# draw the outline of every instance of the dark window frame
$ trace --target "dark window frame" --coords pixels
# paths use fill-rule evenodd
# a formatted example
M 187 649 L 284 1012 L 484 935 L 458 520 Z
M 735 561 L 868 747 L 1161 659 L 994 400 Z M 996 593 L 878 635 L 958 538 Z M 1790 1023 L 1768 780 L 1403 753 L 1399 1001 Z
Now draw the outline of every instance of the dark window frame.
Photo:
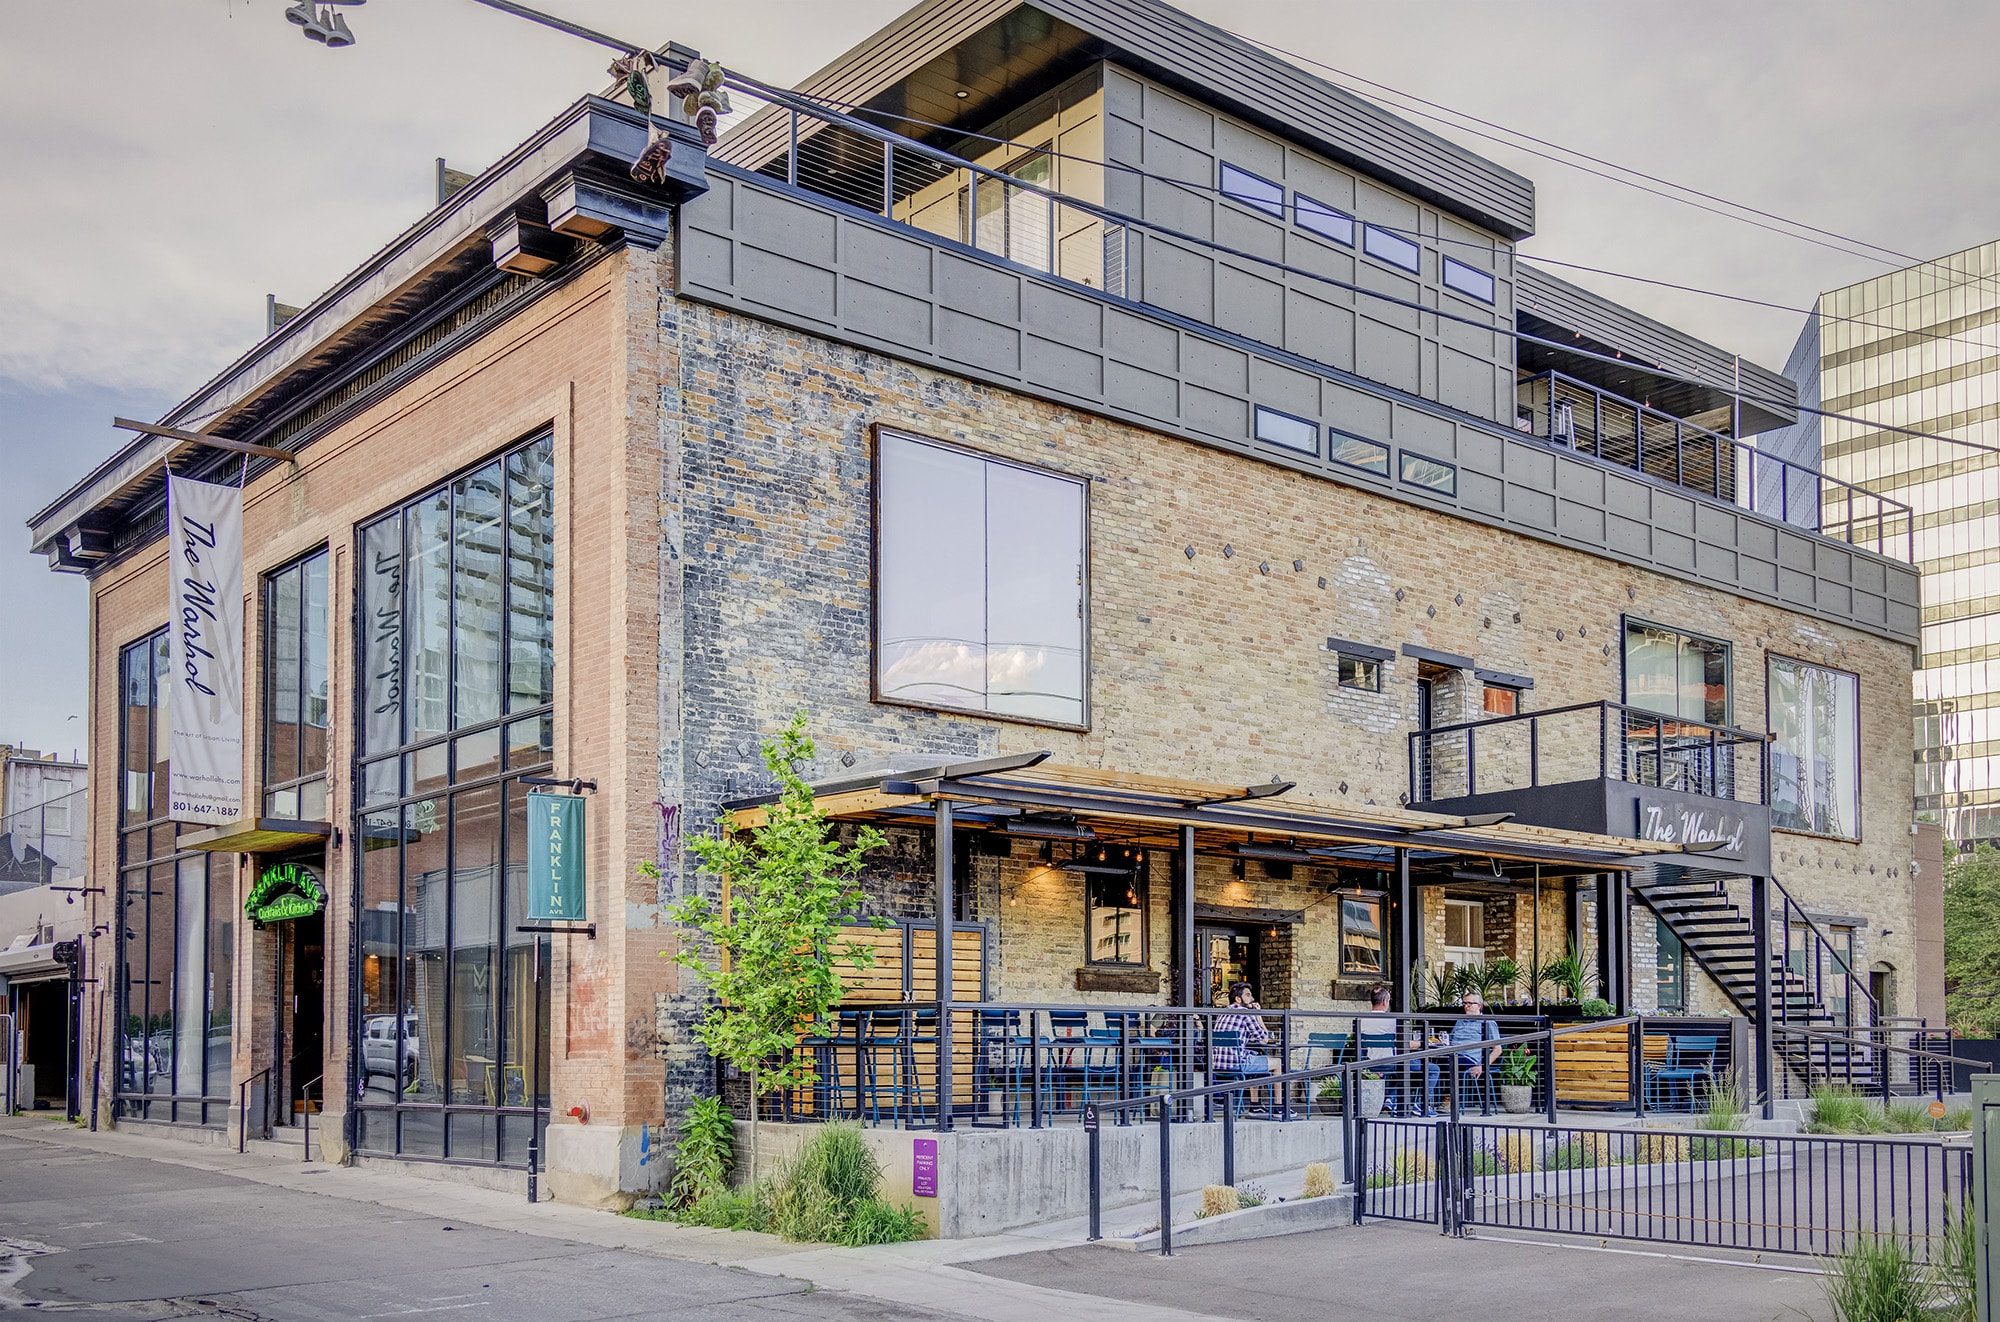
M 1855 735 L 1852 770 L 1855 793 L 1855 821 L 1853 835 L 1832 834 L 1801 827 L 1780 825 L 1773 810 L 1772 831 L 1843 843 L 1864 843 L 1865 796 L 1863 792 L 1862 725 L 1862 687 L 1859 673 L 1807 658 L 1766 650 L 1765 728 L 1771 742 L 1766 757 L 1767 776 L 1776 752 L 1775 732 L 1772 728 L 1772 666 L 1776 661 L 1805 666 L 1853 680 L 1855 688 Z M 1768 806 L 1770 797 L 1767 784 L 1766 799 Z
M 1388 973 L 1387 963 L 1386 896 L 1380 893 L 1342 891 L 1337 893 L 1336 936 L 1336 977 L 1338 981 L 1386 980 Z M 1349 965 L 1347 954 L 1347 922 L 1346 905 L 1350 903 L 1364 903 L 1371 906 L 1375 914 L 1374 934 L 1380 944 L 1377 950 L 1379 966 L 1374 969 Z
M 262 672 L 260 680 L 259 799 L 266 804 L 271 793 L 295 789 L 316 780 L 327 781 L 330 774 L 333 715 L 331 678 L 333 665 L 331 624 L 333 611 L 332 559 L 330 546 L 324 543 L 259 575 L 261 645 L 259 649 Z M 276 630 L 273 625 L 278 579 L 294 570 L 304 571 L 309 562 L 317 558 L 325 561 L 327 596 L 323 643 L 327 663 L 328 691 L 326 746 L 320 768 L 282 779 L 272 778 L 270 731 L 273 713 Z M 305 692 L 303 684 L 304 630 L 308 614 L 307 600 L 302 590 L 300 600 L 301 683 L 298 727 L 302 732 L 305 726 L 303 707 Z M 301 733 L 298 763 L 304 764 Z
M 1393 268 L 1421 277 L 1423 249 L 1421 242 L 1386 227 L 1364 223 L 1360 250 L 1366 255 Z M 1413 250 L 1415 255 L 1409 265 L 1390 253 L 1402 252 L 1401 245 Z M 1388 251 L 1378 251 L 1373 242 L 1379 235 Z
M 1087 477 L 1006 457 L 877 420 L 870 425 L 869 556 L 869 644 L 868 673 L 871 704 L 1039 728 L 1089 733 L 1093 717 L 1092 678 L 1093 491 Z M 882 584 L 882 444 L 885 434 L 959 453 L 984 462 L 1003 465 L 1036 475 L 1074 483 L 1082 490 L 1080 545 L 1082 580 L 1080 586 L 1081 722 L 1069 723 L 884 695 L 880 683 L 880 656 Z
M 1305 194 L 1294 192 L 1293 223 L 1314 236 L 1351 249 L 1356 246 L 1355 228 L 1358 222 L 1352 214 Z M 1307 214 L 1330 219 L 1336 219 L 1345 223 L 1345 238 L 1307 221 Z
M 1260 443 L 1275 446 L 1287 452 L 1317 456 L 1320 451 L 1320 425 L 1315 421 L 1262 404 L 1254 404 L 1252 436 Z M 1264 434 L 1263 421 L 1267 415 L 1283 421 L 1297 424 L 1310 430 L 1312 437 L 1310 448 L 1297 446 Z
M 1392 447 L 1388 444 L 1328 426 L 1327 432 L 1326 458 L 1329 463 L 1388 480 L 1393 476 Z M 1371 464 L 1340 457 L 1337 452 L 1345 443 L 1367 447 L 1380 461 L 1379 468 Z
M 1286 215 L 1286 189 L 1284 184 L 1264 177 L 1227 161 L 1218 161 L 1218 193 L 1227 200 L 1283 222 Z M 1231 189 L 1232 174 L 1276 191 L 1275 201 L 1246 196 Z
M 1458 294 L 1490 306 L 1497 306 L 1497 278 L 1494 274 L 1451 257 L 1445 255 L 1441 260 L 1440 284 Z M 1485 281 L 1486 291 L 1482 293 L 1454 282 L 1452 276 L 1454 272 L 1463 272 L 1473 278 Z
M 1095 905 L 1092 895 L 1092 883 L 1104 874 L 1082 873 L 1082 938 L 1085 968 L 1114 970 L 1149 970 L 1151 966 L 1150 935 L 1150 856 L 1136 860 L 1130 872 L 1132 889 L 1138 901 L 1133 910 L 1138 914 L 1139 946 L 1137 961 L 1123 960 L 1103 960 L 1094 957 L 1093 948 L 1092 919 L 1095 911 L 1102 907 L 1126 907 Z
M 1736 689 L 1734 671 L 1734 641 L 1667 624 L 1635 614 L 1622 613 L 1620 617 L 1620 702 L 1627 706 L 1633 706 L 1630 690 L 1629 644 L 1632 627 L 1651 628 L 1683 637 L 1721 645 L 1724 649 L 1725 685 L 1724 719 L 1718 722 L 1707 722 L 1705 718 L 1684 716 L 1677 713 L 1667 718 L 1733 726 L 1734 722 Z
M 508 981 L 527 976 L 531 996 L 545 997 L 539 1020 L 551 1037 L 551 1058 L 541 1063 L 539 1039 L 525 1044 L 529 1059 L 536 1062 L 539 1090 L 524 1077 L 522 1104 L 507 1105 L 506 1059 L 495 1055 L 500 1071 L 494 1105 L 453 1101 L 449 1078 L 458 1022 L 455 954 L 459 916 L 455 897 L 446 904 L 442 1006 L 435 1015 L 444 1037 L 429 1054 L 446 1072 L 438 1100 L 409 1101 L 400 1090 L 406 1026 L 413 1012 L 401 983 L 411 960 L 401 914 L 395 926 L 395 1100 L 355 1099 L 354 1110 L 387 1119 L 392 1139 L 386 1148 L 367 1136 L 360 1149 L 366 1155 L 511 1169 L 526 1165 L 526 1145 L 507 1138 L 510 1129 L 526 1123 L 546 1135 L 554 1043 L 549 1002 L 553 943 L 535 942 L 536 971 L 524 976 L 509 969 L 506 924 L 510 885 L 509 816 L 523 776 L 548 773 L 553 768 L 553 671 L 549 699 L 511 710 L 514 610 L 505 590 L 501 596 L 498 673 L 500 714 L 457 725 L 458 651 L 455 630 L 457 592 L 449 591 L 445 731 L 410 739 L 410 546 L 407 523 L 415 508 L 497 462 L 502 473 L 502 523 L 511 522 L 505 486 L 510 458 L 546 441 L 550 449 L 548 614 L 552 623 L 563 576 L 556 570 L 561 512 L 552 495 L 561 457 L 553 427 L 544 425 L 353 524 L 356 581 L 349 595 L 352 697 L 349 706 L 352 839 L 365 842 L 370 817 L 387 814 L 395 819 L 395 887 L 404 911 L 411 903 L 405 811 L 428 801 L 438 806 L 437 830 L 443 833 L 443 867 L 450 893 L 458 888 L 456 803 L 491 790 L 498 804 L 492 846 L 496 879 L 492 909 L 498 953 L 489 1013 L 505 1045 Z M 398 521 L 401 575 L 397 745 L 368 749 L 367 534 L 392 517 Z M 351 1078 L 363 1076 L 367 1020 L 362 1005 L 365 960 L 364 913 L 369 848 L 352 850 L 347 1044 Z M 483 1152 L 454 1153 L 451 1116 L 462 1114 L 492 1118 Z M 439 1115 L 437 1153 L 406 1151 L 404 1115 Z M 498 755 L 460 777 L 461 747 L 494 734 Z M 439 753 L 440 779 L 419 790 L 414 775 L 420 754 Z M 507 730 L 531 723 L 537 742 L 517 755 Z M 370 772 L 387 767 L 394 790 L 371 798 Z M 503 534 L 501 583 L 512 583 L 505 570 L 511 550 Z M 456 576 L 458 561 L 455 546 L 448 574 Z
M 1458 474 L 1458 465 L 1450 461 L 1441 460 L 1412 450 L 1403 449 L 1398 451 L 1397 478 L 1400 484 L 1456 499 L 1456 482 Z M 1410 475 L 1413 463 L 1433 465 L 1441 469 L 1446 480 L 1444 485 L 1423 481 Z

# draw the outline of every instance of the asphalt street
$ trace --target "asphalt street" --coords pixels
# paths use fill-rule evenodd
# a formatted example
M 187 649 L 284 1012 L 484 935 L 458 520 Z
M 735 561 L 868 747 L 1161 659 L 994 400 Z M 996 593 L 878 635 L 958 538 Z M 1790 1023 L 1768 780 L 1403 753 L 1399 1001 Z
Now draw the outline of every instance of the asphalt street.
M 0 1313 L 28 1307 L 66 1317 L 123 1319 L 128 1322 L 199 1316 L 290 1320 L 377 1319 L 456 1314 L 501 1322 L 597 1322 L 604 1319 L 673 1317 L 715 1322 L 771 1317 L 816 1322 L 913 1322 L 952 1315 L 816 1288 L 807 1281 L 414 1215 L 369 1203 L 276 1187 L 178 1164 L 60 1146 L 0 1134 Z

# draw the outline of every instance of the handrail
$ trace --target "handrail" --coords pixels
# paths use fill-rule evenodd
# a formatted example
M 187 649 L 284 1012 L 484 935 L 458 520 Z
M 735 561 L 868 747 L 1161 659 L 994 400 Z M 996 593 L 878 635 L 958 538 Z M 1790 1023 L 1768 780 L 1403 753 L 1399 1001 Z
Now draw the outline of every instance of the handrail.
M 1488 729 L 1511 723 L 1605 708 L 1633 713 L 1659 722 L 1727 735 L 1731 742 L 1750 743 L 1765 743 L 1768 736 L 1752 730 L 1677 716 L 1623 702 L 1606 699 L 1593 702 L 1586 702 L 1446 725 L 1429 726 L 1417 733 L 1434 735 L 1459 732 L 1470 729 Z
M 304 1140 L 302 1161 L 309 1163 L 312 1159 L 311 1150 L 310 1128 L 312 1111 L 310 1095 L 312 1088 L 323 1083 L 324 1073 L 307 1082 L 301 1086 L 301 1110 Z M 324 1103 L 324 1097 L 322 1088 L 322 1106 Z
M 1850 959 L 1842 958 L 1833 944 L 1809 913 L 1792 896 L 1774 875 L 1769 879 L 1782 901 L 1778 918 L 1783 936 L 1779 963 L 1786 977 L 1790 976 L 1789 956 L 1792 948 L 1791 937 L 1794 913 L 1806 928 L 1813 942 L 1837 961 L 1850 989 L 1849 1014 L 1857 998 L 1867 1009 L 1871 1028 L 1879 1015 L 1879 1006 L 1870 990 L 1855 974 Z M 1809 979 L 1815 1002 L 1825 1004 L 1820 994 L 1823 964 L 1818 951 L 1808 944 L 1807 951 L 1811 956 Z M 1780 1026 L 1787 1025 L 1791 1019 L 1789 997 L 1781 994 L 1777 999 L 1777 1021 Z M 1760 977 L 1771 978 L 1773 970 L 1759 970 Z M 1781 992 L 1784 985 L 1781 980 L 1777 985 Z
M 239 1086 L 239 1155 L 247 1150 L 248 1090 L 262 1078 L 265 1086 L 265 1122 L 263 1126 L 263 1136 L 269 1138 L 269 1093 L 270 1079 L 274 1066 L 267 1066 L 247 1077 Z
M 1874 525 L 1873 550 L 1891 558 L 1888 527 L 1900 521 L 1903 529 L 1903 563 L 1913 563 L 1913 509 L 1904 503 L 1818 469 L 1760 449 L 1740 439 L 1687 420 L 1552 368 L 1517 382 L 1517 408 L 1522 391 L 1547 384 L 1547 400 L 1527 400 L 1531 421 L 1538 411 L 1546 417 L 1544 429 L 1528 433 L 1553 445 L 1576 449 L 1611 464 L 1665 480 L 1770 517 L 1770 511 L 1759 508 L 1759 465 L 1778 464 L 1778 521 L 1792 524 L 1793 488 L 1791 474 L 1795 470 L 1809 481 L 1837 488 L 1848 511 L 1839 540 L 1861 548 L 1856 526 Z M 1572 415 L 1566 440 L 1557 424 L 1557 398 L 1556 382 L 1593 399 L 1595 406 L 1589 449 L 1578 443 L 1579 424 Z M 1606 455 L 1605 402 L 1630 412 L 1633 426 L 1631 463 Z M 1673 426 L 1673 475 L 1653 474 L 1647 465 L 1647 432 L 1649 419 Z M 1714 457 L 1708 485 L 1690 483 L 1685 463 L 1687 432 L 1707 441 Z M 1822 488 L 1813 487 L 1813 531 L 1833 539 Z M 1736 461 L 1727 467 L 1734 490 L 1723 492 L 1725 446 Z M 1862 497 L 1875 504 L 1872 516 L 1854 513 Z

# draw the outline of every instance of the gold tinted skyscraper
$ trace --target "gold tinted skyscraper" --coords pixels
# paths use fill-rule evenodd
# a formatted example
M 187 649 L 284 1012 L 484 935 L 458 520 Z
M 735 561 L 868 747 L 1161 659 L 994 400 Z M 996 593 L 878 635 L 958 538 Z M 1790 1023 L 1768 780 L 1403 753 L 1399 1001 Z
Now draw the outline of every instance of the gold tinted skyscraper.
M 2000 447 L 2000 242 L 1994 242 L 1823 294 L 1786 370 L 1800 384 L 1800 402 L 1867 421 L 1807 419 L 1786 433 L 1760 438 L 1759 445 L 1913 507 L 1914 559 L 1923 572 L 1922 651 L 1914 677 L 1915 809 L 1961 843 L 2000 838 L 2000 455 L 1973 446 Z M 1904 435 L 1884 428 L 1900 427 L 1970 442 L 1970 446 Z

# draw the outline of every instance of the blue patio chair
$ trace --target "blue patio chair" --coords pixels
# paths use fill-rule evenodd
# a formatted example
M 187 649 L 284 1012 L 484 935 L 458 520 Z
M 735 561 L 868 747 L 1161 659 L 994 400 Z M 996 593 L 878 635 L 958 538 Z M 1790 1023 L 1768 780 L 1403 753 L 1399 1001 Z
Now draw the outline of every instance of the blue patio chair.
M 1317 1067 L 1338 1065 L 1344 1062 L 1351 1039 L 1351 1034 L 1340 1032 L 1310 1032 L 1307 1036 L 1303 1049 L 1304 1057 L 1300 1070 L 1309 1071 Z M 1305 1101 L 1309 1112 L 1314 1092 L 1322 1085 L 1322 1081 L 1307 1081 Z
M 1089 1030 L 1089 1014 L 1082 1011 L 1053 1011 L 1048 1016 L 1052 1039 L 1048 1047 L 1048 1075 L 1055 1087 L 1056 1103 L 1052 1109 L 1059 1112 L 1070 1108 L 1064 1099 L 1072 1097 L 1080 1080 L 1081 1060 L 1079 1052 Z
M 1032 1067 L 1032 1044 L 1020 1027 L 1020 1011 L 988 1010 L 978 1012 L 976 1030 L 978 1037 L 975 1059 L 976 1072 L 975 1093 L 989 1102 L 994 1091 L 1000 1092 L 1004 1114 L 1017 1128 L 1020 1122 L 1021 1097 L 1024 1077 Z
M 1099 1093 L 1117 1097 L 1120 1080 L 1120 1057 L 1123 1044 L 1121 1032 L 1115 1028 L 1086 1029 L 1082 1045 L 1075 1050 L 1079 1060 L 1075 1067 L 1075 1077 L 1080 1089 L 1081 1103 L 1088 1103 Z
M 1662 1065 L 1646 1067 L 1646 1102 L 1650 1109 L 1669 1109 L 1667 1098 L 1673 1085 L 1679 1085 L 1685 1092 L 1685 1110 L 1692 1112 L 1698 1102 L 1697 1083 L 1704 1083 L 1711 1094 L 1716 1086 L 1715 1063 L 1720 1038 L 1712 1036 L 1669 1036 L 1666 1061 Z

